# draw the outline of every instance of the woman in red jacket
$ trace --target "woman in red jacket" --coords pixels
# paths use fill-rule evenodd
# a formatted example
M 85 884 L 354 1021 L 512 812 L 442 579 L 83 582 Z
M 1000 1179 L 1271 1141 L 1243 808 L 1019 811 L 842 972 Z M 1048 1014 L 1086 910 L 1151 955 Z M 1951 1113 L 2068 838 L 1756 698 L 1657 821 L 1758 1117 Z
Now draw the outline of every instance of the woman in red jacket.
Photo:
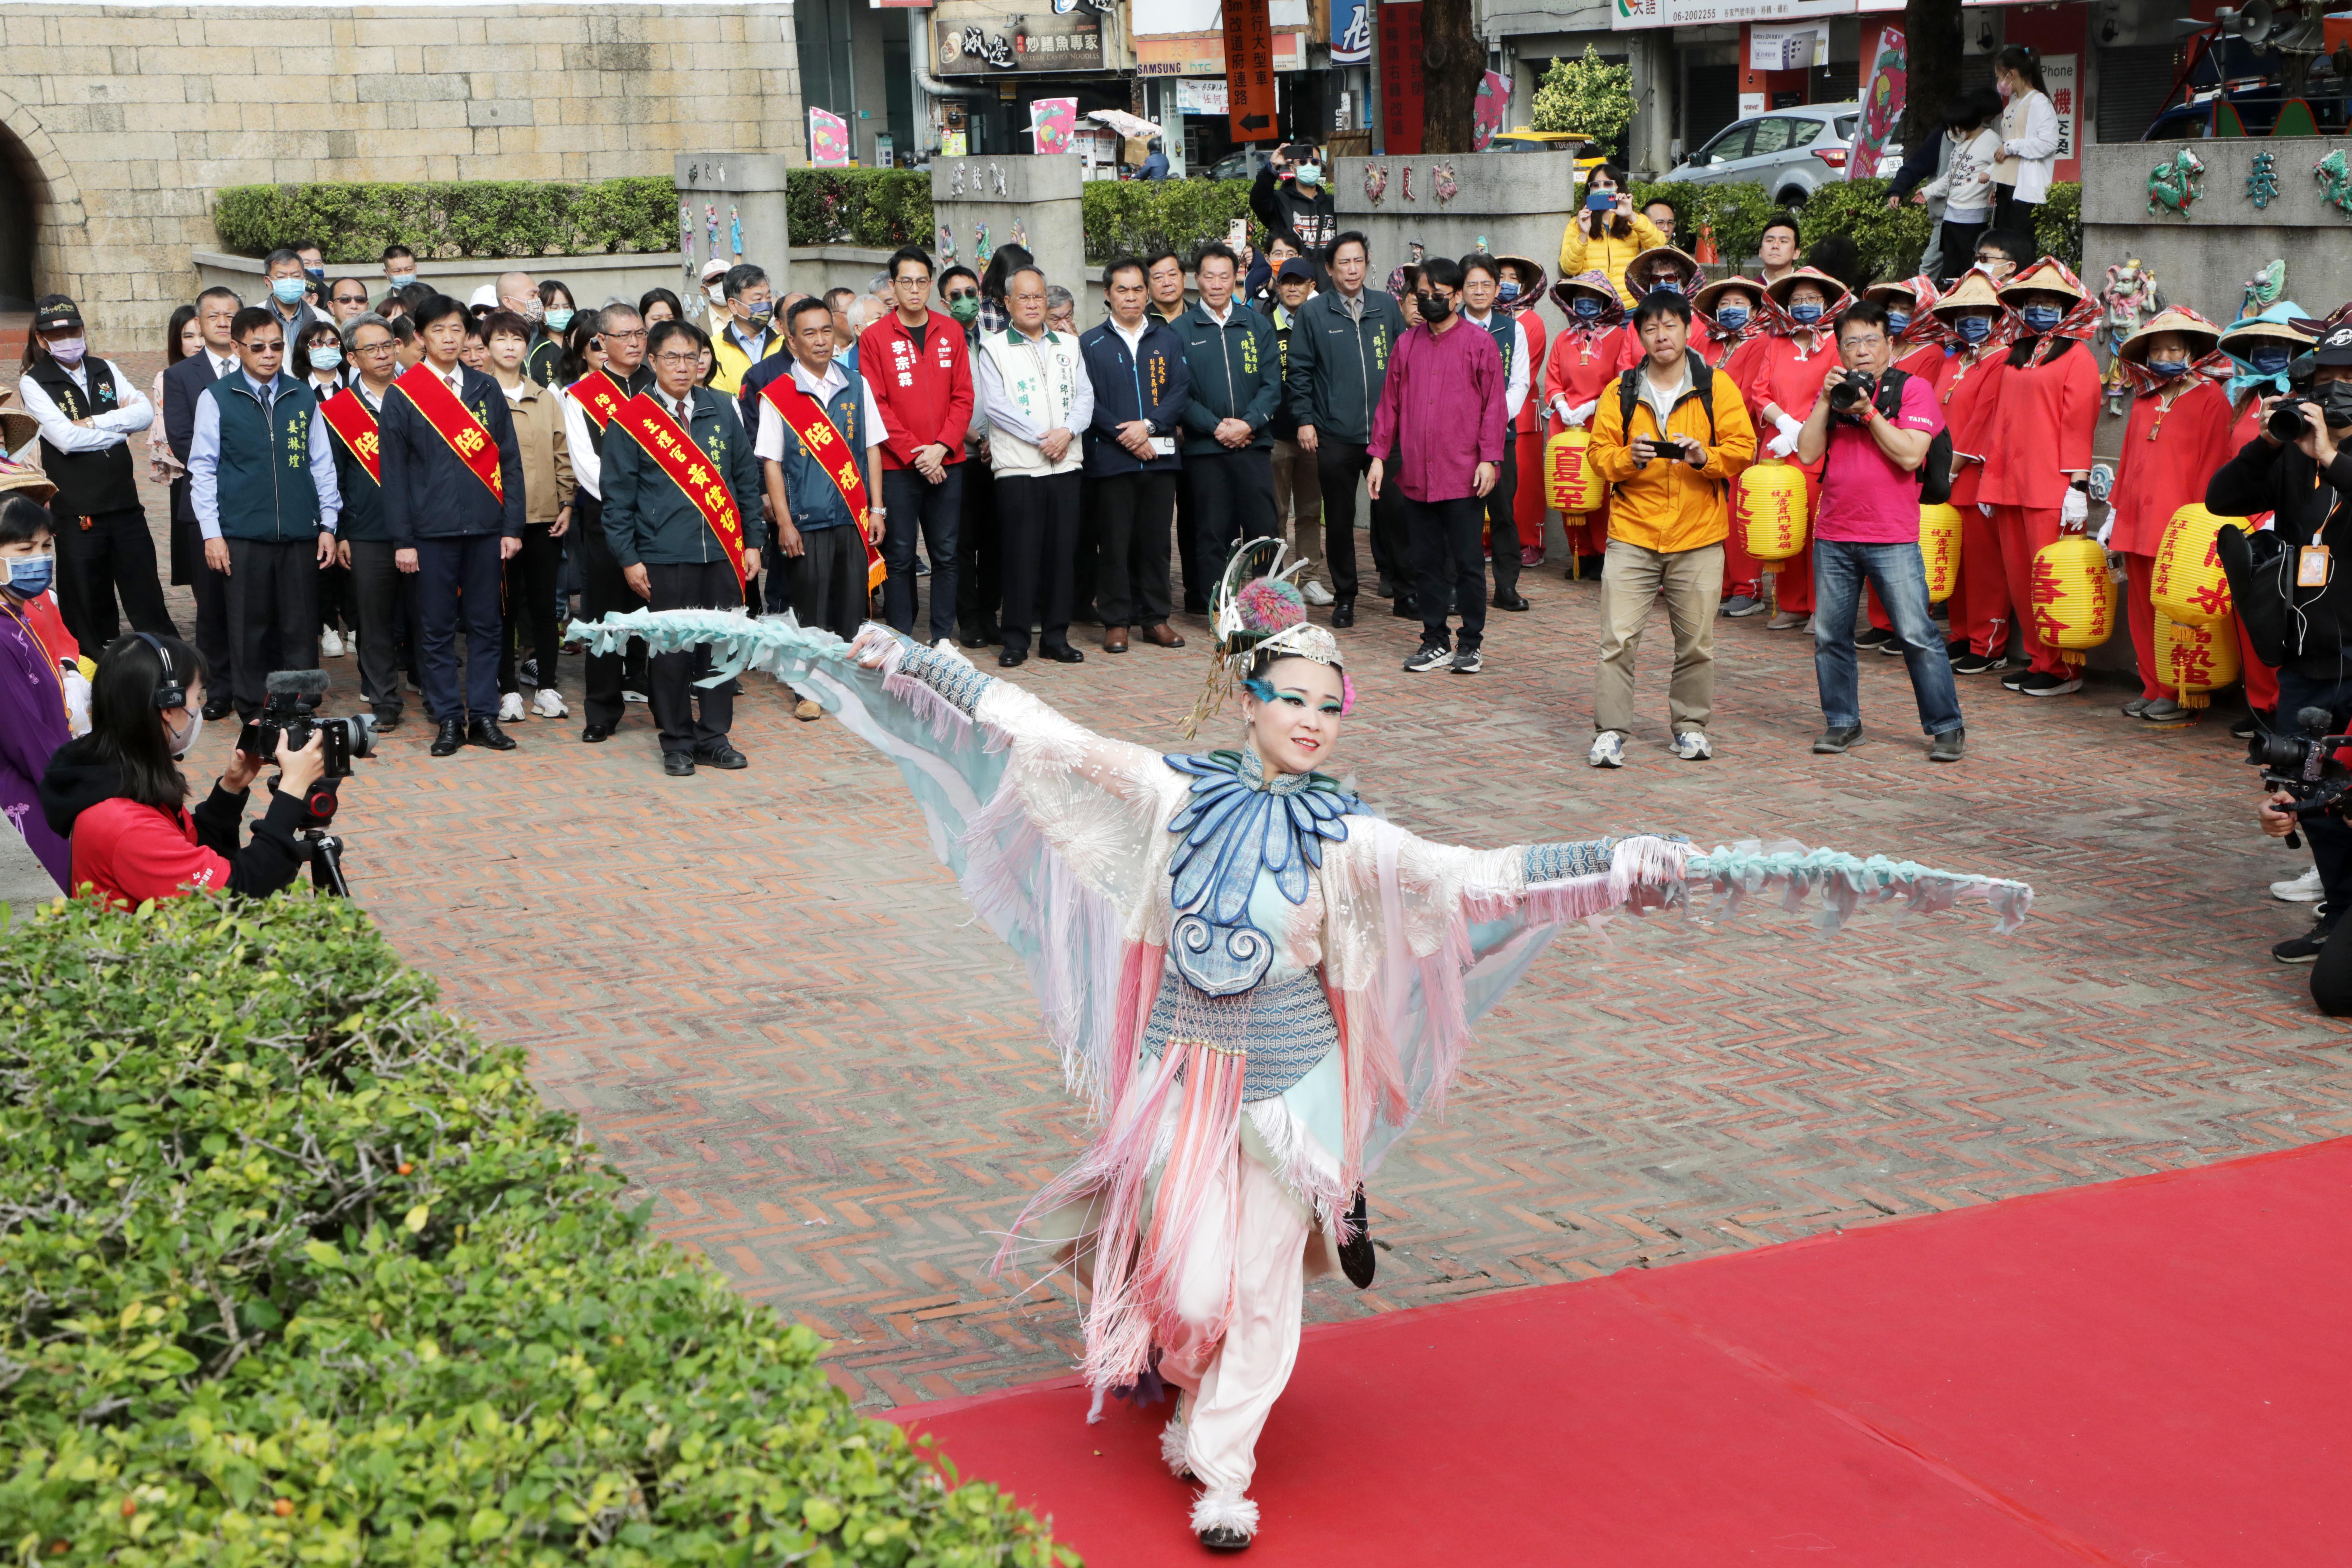
M 1626 313 L 1614 282 L 1597 269 L 1559 280 L 1551 294 L 1568 321 L 1552 342 L 1544 378 L 1544 405 L 1556 426 L 1589 430 L 1602 390 L 1643 356 L 1638 339 L 1622 324 Z M 1581 517 L 1562 517 L 1571 557 L 1565 574 L 1569 578 L 1597 577 L 1607 538 L 1607 506 Z
M 2064 532 L 2082 532 L 2088 525 L 2088 474 L 2100 405 L 2101 380 L 2091 342 L 2103 310 L 2063 262 L 2045 257 L 2001 286 L 1999 296 L 2012 312 L 2019 330 L 1985 437 L 1986 466 L 1977 496 L 1997 525 L 2003 564 L 2031 667 L 2003 676 L 2003 687 L 2039 698 L 2065 695 L 2082 689 L 2081 670 L 2040 637 L 2031 584 L 2032 557 Z
M 184 806 L 188 785 L 177 764 L 202 734 L 205 689 L 202 663 L 193 648 L 175 638 L 136 632 L 115 640 L 100 658 L 92 692 L 92 730 L 57 751 L 40 788 L 44 814 L 52 829 L 70 842 L 72 887 L 117 908 L 205 890 L 267 896 L 289 883 L 308 856 L 297 834 L 304 816 L 304 797 L 324 771 L 323 740 L 317 735 L 299 752 L 280 742 L 269 807 L 242 850 L 237 841 L 247 790 L 263 763 L 237 751 L 205 801 L 191 813 Z
M 1853 299 L 1844 285 L 1827 272 L 1805 265 L 1766 286 L 1767 332 L 1740 345 L 1722 367 L 1741 392 L 1759 439 L 1759 461 L 1773 458 L 1793 461 L 1797 431 L 1818 398 L 1827 372 L 1839 363 L 1832 323 Z M 1771 630 L 1801 629 L 1808 623 L 1814 605 L 1810 544 L 1781 564 L 1775 585 L 1774 615 L 1767 624 Z M 1735 528 L 1727 544 L 1724 590 L 1727 613 L 1737 613 L 1761 599 L 1763 572 Z M 1808 517 L 1816 500 L 1820 464 L 1800 468 L 1806 477 Z

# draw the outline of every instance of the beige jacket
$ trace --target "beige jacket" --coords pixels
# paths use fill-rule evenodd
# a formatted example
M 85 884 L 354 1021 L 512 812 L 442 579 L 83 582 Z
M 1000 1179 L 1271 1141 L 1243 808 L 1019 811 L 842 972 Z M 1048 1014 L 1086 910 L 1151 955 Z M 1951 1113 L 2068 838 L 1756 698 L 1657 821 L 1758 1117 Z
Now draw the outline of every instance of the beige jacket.
M 509 396 L 509 411 L 520 451 L 525 487 L 526 523 L 552 524 L 560 509 L 572 503 L 575 484 L 566 445 L 561 398 L 552 389 L 525 377 L 519 395 Z

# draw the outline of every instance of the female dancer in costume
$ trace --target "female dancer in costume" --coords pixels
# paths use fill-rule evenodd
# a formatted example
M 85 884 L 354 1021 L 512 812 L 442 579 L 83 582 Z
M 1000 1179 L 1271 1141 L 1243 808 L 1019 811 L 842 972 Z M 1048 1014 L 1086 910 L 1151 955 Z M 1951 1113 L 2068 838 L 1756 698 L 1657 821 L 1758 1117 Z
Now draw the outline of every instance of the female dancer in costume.
M 778 619 L 755 623 L 710 612 L 638 613 L 573 630 L 593 643 L 646 635 L 656 647 L 714 643 L 724 679 L 748 663 L 772 669 L 901 764 L 941 851 L 981 915 L 1024 957 L 1072 1085 L 1091 1097 L 1100 1132 L 1078 1161 L 1032 1201 L 999 1263 L 1026 1244 L 1055 1247 L 1091 1287 L 1083 1366 L 1097 1396 L 1164 1378 L 1181 1392 L 1161 1445 L 1170 1469 L 1198 1483 L 1190 1522 L 1207 1547 L 1238 1551 L 1255 1535 L 1255 1444 L 1295 1364 L 1307 1279 L 1341 1268 L 1360 1287 L 1372 1278 L 1361 1185 L 1412 1118 L 1443 1103 L 1475 1018 L 1514 981 L 1562 921 L 1669 902 L 1691 877 L 1745 892 L 1780 881 L 1823 888 L 1834 913 L 1896 896 L 1933 908 L 1967 890 L 1986 895 L 2012 925 L 2032 897 L 2026 887 L 1833 854 L 1693 849 L 1665 837 L 1606 838 L 1483 851 L 1428 842 L 1372 814 L 1328 772 L 1354 692 L 1331 633 L 1310 623 L 1286 574 L 1232 587 L 1256 544 L 1238 552 L 1215 604 L 1216 660 L 1193 729 L 1239 684 L 1244 725 L 1239 749 L 1170 755 L 1089 733 L 1016 684 L 984 675 L 946 645 L 928 649 L 871 625 L 849 647 Z

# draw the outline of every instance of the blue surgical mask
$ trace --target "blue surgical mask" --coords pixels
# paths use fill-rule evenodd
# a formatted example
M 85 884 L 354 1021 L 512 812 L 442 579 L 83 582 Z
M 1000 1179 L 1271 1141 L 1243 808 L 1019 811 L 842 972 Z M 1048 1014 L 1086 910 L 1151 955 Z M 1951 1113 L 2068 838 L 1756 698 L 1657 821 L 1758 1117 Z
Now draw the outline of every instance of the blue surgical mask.
M 1664 277 L 1654 279 L 1653 286 L 1654 290 L 1662 290 L 1678 295 L 1683 292 L 1683 285 L 1680 279 L 1671 277 Z
M 2176 378 L 2189 371 L 2189 362 L 2184 359 L 2150 359 L 2147 363 L 2147 370 L 2157 376 L 2167 379 Z
M 37 555 L 14 557 L 0 561 L 0 567 L 6 570 L 5 585 L 15 595 L 28 599 L 45 593 L 50 588 L 54 577 L 55 559 L 53 552 Z
M 1297 183 L 1311 188 L 1319 185 L 1322 176 L 1322 172 L 1319 164 L 1310 163 L 1300 165 L 1296 171 Z
M 1500 301 L 1507 303 L 1514 301 L 1520 296 L 1520 287 L 1516 280 L 1505 280 L 1498 285 L 1497 297 Z
M 1989 337 L 1991 326 L 1990 318 L 1979 314 L 1961 317 L 1956 324 L 1956 331 L 1962 342 L 1971 345 L 1982 343 Z
M 396 289 L 404 288 L 417 281 L 417 276 L 414 270 L 404 272 L 396 272 L 388 274 L 388 282 L 391 288 Z
M 324 371 L 333 370 L 342 363 L 343 355 L 340 347 L 321 344 L 308 351 L 309 363 L 314 370 Z
M 574 316 L 574 310 L 569 308 L 551 308 L 545 310 L 544 319 L 545 324 L 553 332 L 562 332 L 567 330 Z
M 1890 335 L 1899 335 L 1906 331 L 1913 318 L 1912 312 L 1905 311 L 1888 311 L 1888 328 Z
M 2258 347 L 2248 357 L 2248 361 L 2260 374 L 2275 375 L 2287 372 L 2294 356 L 2293 350 L 2283 345 Z
M 1745 327 L 1750 320 L 1750 310 L 1746 304 L 1727 304 L 1718 309 L 1716 314 L 1716 321 L 1720 327 L 1729 331 L 1736 331 Z
M 1810 326 L 1821 321 L 1825 309 L 1821 303 L 1809 301 L 1791 305 L 1789 312 L 1793 321 L 1801 325 Z
M 2035 333 L 2046 332 L 2060 323 L 2065 313 L 2062 307 L 2049 304 L 2032 304 L 2022 308 L 2021 317 L 2027 327 Z
M 289 305 L 300 302 L 306 296 L 308 285 L 304 278 L 299 277 L 275 279 L 271 285 L 272 295 L 280 303 Z
M 1590 295 L 1580 294 L 1572 297 L 1572 309 L 1578 317 L 1588 320 L 1598 318 L 1603 310 L 1603 301 Z

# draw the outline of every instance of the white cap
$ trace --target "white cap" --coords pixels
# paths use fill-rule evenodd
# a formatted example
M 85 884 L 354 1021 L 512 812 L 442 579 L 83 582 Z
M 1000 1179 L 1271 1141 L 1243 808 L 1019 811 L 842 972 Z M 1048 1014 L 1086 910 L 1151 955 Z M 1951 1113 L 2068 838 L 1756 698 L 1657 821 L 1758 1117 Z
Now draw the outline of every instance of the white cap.
M 715 256 L 705 263 L 700 274 L 701 280 L 706 283 L 723 278 L 734 263 Z
M 476 289 L 469 300 L 469 307 L 490 306 L 495 308 L 499 303 L 499 296 L 495 283 L 486 283 Z

